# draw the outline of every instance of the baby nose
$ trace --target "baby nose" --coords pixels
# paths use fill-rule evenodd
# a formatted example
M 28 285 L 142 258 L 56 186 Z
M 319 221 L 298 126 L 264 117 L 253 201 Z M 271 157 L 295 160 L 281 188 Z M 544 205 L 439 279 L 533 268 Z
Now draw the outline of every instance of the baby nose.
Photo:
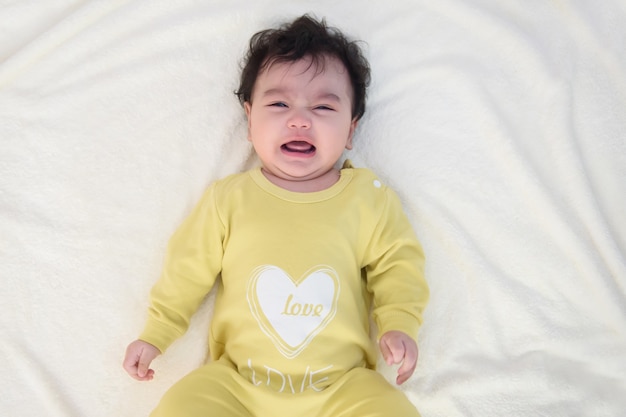
M 289 127 L 296 128 L 308 128 L 312 125 L 311 124 L 310 118 L 306 116 L 303 112 L 298 112 L 298 111 L 293 113 L 288 122 L 289 126 Z

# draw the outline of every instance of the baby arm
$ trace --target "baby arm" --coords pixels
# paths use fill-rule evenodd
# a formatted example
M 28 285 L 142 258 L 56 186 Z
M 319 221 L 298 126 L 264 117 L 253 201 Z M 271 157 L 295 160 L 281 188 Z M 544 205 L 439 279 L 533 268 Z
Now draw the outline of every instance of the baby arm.
M 122 365 L 129 375 L 135 379 L 141 381 L 148 381 L 153 379 L 154 375 L 154 370 L 150 369 L 149 366 L 154 359 L 162 353 L 154 346 L 142 340 L 136 340 L 127 347 L 125 358 Z
M 217 211 L 214 195 L 216 185 L 212 185 L 205 193 L 201 200 L 172 237 L 169 243 L 162 275 L 151 291 L 147 322 L 139 338 L 127 347 L 123 366 L 130 376 L 139 381 L 148 381 L 154 378 L 154 370 L 150 369 L 151 362 L 169 347 L 172 342 L 186 332 L 191 318 L 213 285 L 221 269 L 222 247 L 224 228 Z
M 398 370 L 398 374 L 396 382 L 399 385 L 408 380 L 415 370 L 417 364 L 418 354 L 418 348 L 416 342 L 404 332 L 392 330 L 383 334 L 379 342 L 380 350 L 385 361 L 388 365 L 401 364 Z
M 416 338 L 423 319 L 423 313 L 429 297 L 429 290 L 424 275 L 424 253 L 408 219 L 402 210 L 402 206 L 396 194 L 387 188 L 387 200 L 378 224 L 369 241 L 366 266 L 367 286 L 368 290 L 373 296 L 373 317 L 380 333 L 379 345 L 382 356 L 388 365 L 399 364 L 396 381 L 398 385 L 407 381 L 415 371 L 418 357 Z

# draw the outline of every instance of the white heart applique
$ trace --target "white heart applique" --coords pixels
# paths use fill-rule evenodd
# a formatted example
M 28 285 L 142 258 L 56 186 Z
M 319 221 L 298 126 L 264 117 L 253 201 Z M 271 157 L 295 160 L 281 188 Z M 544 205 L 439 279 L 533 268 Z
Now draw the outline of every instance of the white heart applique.
M 335 316 L 339 291 L 339 280 L 336 272 L 328 266 L 317 266 L 306 272 L 297 282 L 287 273 L 279 267 L 271 265 L 265 265 L 255 269 L 248 286 L 247 297 L 250 308 L 264 333 L 268 335 L 280 352 L 287 358 L 293 358 L 302 352 L 317 334 L 324 329 Z

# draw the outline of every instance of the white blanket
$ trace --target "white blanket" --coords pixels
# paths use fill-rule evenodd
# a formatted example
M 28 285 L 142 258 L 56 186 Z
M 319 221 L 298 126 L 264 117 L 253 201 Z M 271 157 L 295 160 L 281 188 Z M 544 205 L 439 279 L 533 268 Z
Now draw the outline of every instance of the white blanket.
M 400 0 L 344 2 L 333 0 L 300 1 L 134 0 L 0 1 L 0 379 L 0 417 L 75 417 L 146 416 L 171 384 L 204 361 L 212 298 L 206 301 L 187 334 L 154 363 L 157 378 L 148 384 L 131 380 L 120 367 L 125 348 L 143 327 L 150 288 L 159 275 L 167 240 L 211 181 L 257 164 L 247 141 L 244 114 L 235 97 L 240 59 L 253 32 L 309 11 L 364 42 L 374 72 L 367 112 L 358 130 L 354 150 L 345 155 L 357 166 L 368 166 L 396 189 L 425 248 L 431 297 L 420 336 L 420 361 L 413 378 L 401 387 L 426 417 L 590 417 L 626 416 L 626 6 L 623 0 Z M 391 379 L 393 369 L 380 368 Z

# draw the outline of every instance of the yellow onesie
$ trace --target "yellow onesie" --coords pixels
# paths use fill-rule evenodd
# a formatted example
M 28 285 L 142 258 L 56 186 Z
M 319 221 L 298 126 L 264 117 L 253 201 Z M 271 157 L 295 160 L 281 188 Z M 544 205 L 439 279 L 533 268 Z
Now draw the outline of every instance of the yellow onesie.
M 182 379 L 169 390 L 152 416 L 344 416 L 419 416 L 407 398 L 374 370 L 378 351 L 370 336 L 369 315 L 370 310 L 380 333 L 398 329 L 416 338 L 428 296 L 428 288 L 423 275 L 423 252 L 394 192 L 383 184 L 371 171 L 345 165 L 338 182 L 328 189 L 312 193 L 294 193 L 275 186 L 265 178 L 260 169 L 230 176 L 211 185 L 197 206 L 171 239 L 162 276 L 152 290 L 148 321 L 140 338 L 163 351 L 186 331 L 191 317 L 221 275 L 210 331 L 210 362 Z

